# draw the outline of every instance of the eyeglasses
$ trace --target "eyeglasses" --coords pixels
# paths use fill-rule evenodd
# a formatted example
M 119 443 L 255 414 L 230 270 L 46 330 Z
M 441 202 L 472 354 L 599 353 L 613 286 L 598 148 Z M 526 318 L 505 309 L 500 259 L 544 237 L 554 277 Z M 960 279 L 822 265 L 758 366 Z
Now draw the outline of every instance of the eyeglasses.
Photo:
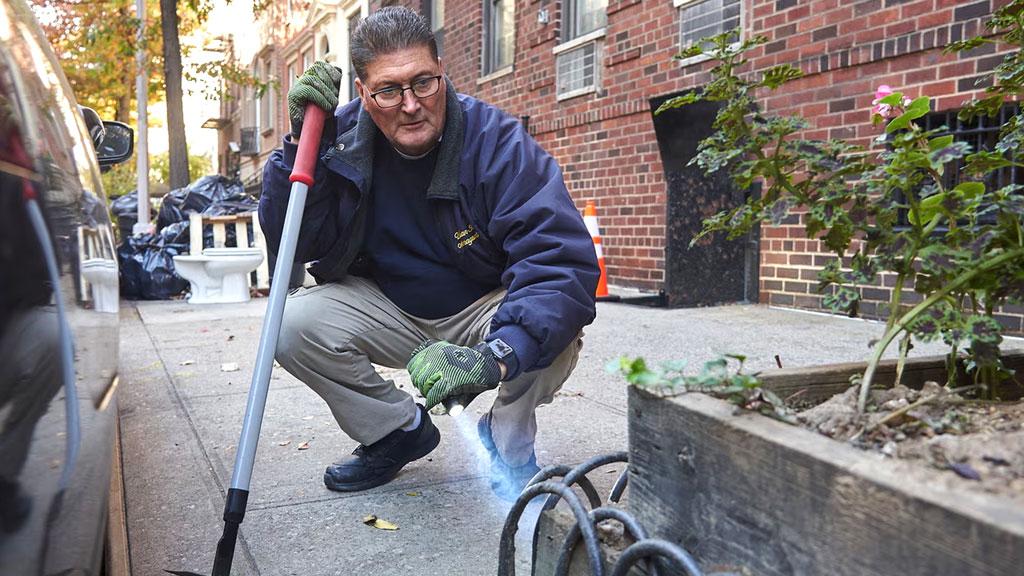
M 420 98 L 426 98 L 432 96 L 438 92 L 439 88 L 440 80 L 443 76 L 437 76 L 419 78 L 413 81 L 409 86 L 403 87 L 395 86 L 386 88 L 370 94 L 378 106 L 382 108 L 389 108 L 397 106 L 401 104 L 404 98 L 404 92 L 410 89 L 415 97 Z

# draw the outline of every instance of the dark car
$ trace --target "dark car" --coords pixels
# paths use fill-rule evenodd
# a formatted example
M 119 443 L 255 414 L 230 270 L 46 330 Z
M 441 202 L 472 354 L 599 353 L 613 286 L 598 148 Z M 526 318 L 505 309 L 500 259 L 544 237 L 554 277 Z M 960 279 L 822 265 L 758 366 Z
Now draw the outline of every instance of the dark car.
M 92 111 L 81 111 L 59 66 L 27 5 L 21 0 L 0 0 L 0 575 L 95 575 L 102 569 L 115 432 L 118 347 L 118 282 L 113 237 L 100 176 L 100 164 L 109 165 L 131 157 L 132 130 L 123 124 L 101 123 Z

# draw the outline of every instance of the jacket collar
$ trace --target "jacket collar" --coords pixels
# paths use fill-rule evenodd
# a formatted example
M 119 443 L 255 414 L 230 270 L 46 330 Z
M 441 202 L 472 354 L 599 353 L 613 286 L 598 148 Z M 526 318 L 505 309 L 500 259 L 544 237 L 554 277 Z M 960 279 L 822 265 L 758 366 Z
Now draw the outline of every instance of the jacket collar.
M 464 123 L 463 112 L 454 86 L 446 75 L 446 115 L 445 126 L 432 179 L 427 191 L 427 198 L 457 199 L 459 195 L 459 181 L 461 154 L 464 132 Z M 351 166 L 363 178 L 362 189 L 368 191 L 372 185 L 374 141 L 379 131 L 368 112 L 359 104 L 358 116 L 354 126 L 337 137 L 333 148 L 325 154 L 324 160 L 329 161 L 333 155 Z
M 464 123 L 463 112 L 454 87 L 446 75 L 446 121 L 440 148 L 431 183 L 427 191 L 427 198 L 436 198 L 455 199 L 459 197 L 459 172 L 464 133 Z

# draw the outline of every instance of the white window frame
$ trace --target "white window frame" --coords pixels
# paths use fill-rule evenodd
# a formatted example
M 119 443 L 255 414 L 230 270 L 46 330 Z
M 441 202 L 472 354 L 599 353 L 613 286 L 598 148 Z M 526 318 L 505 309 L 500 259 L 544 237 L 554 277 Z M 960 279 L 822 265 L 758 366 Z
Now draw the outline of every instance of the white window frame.
M 607 1 L 605 2 L 604 11 L 605 21 L 604 26 L 599 27 L 594 30 L 580 34 L 575 29 L 571 20 L 578 20 L 578 10 L 576 10 L 581 0 L 564 0 L 563 5 L 563 15 L 562 28 L 560 31 L 560 38 L 563 44 L 569 43 L 578 39 L 588 37 L 599 31 L 602 32 L 607 28 Z M 569 37 L 570 32 L 573 36 Z
M 262 98 L 258 86 L 253 86 L 251 89 L 252 121 L 252 125 L 258 137 L 262 132 L 260 122 Z M 261 69 L 261 63 L 258 59 L 254 66 L 253 74 L 257 82 L 262 82 Z
M 364 19 L 369 13 L 368 0 L 360 0 L 345 8 L 342 12 L 343 22 L 337 27 L 340 31 L 339 59 L 344 59 L 336 64 L 343 68 L 345 75 L 349 77 L 348 81 L 342 82 L 342 91 L 339 97 L 341 101 L 347 102 L 357 97 L 352 78 L 354 71 L 351 61 L 349 48 L 351 43 L 349 24 L 352 18 L 357 17 Z
M 481 52 L 481 79 L 492 79 L 502 76 L 514 70 L 516 38 L 516 13 L 515 0 L 483 0 L 483 44 Z M 496 1 L 501 1 L 504 6 L 510 6 L 511 31 L 509 40 L 512 47 L 507 55 L 507 62 L 493 62 L 493 52 L 496 39 L 493 31 L 494 17 L 493 6 Z
M 273 78 L 272 59 L 269 57 L 260 61 L 263 69 L 262 81 L 268 84 L 259 102 L 258 113 L 259 117 L 258 124 L 261 128 L 258 133 L 263 136 L 271 135 L 275 127 L 274 92 L 270 84 Z M 262 98 L 266 99 L 265 103 Z

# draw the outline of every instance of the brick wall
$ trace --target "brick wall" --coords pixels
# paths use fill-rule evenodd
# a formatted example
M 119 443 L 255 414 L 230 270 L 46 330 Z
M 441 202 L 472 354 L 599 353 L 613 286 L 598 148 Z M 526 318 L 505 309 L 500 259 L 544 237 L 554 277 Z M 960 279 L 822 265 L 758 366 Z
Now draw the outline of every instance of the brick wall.
M 610 284 L 657 291 L 664 283 L 666 185 L 652 120 L 650 100 L 707 83 L 710 62 L 682 66 L 671 58 L 679 49 L 679 11 L 670 0 L 609 0 L 600 91 L 560 102 L 555 96 L 555 46 L 559 43 L 563 4 L 555 0 L 533 0 L 516 2 L 516 49 L 513 73 L 480 82 L 482 0 L 447 0 L 444 59 L 447 71 L 459 91 L 475 95 L 517 116 L 529 116 L 530 133 L 561 163 L 572 198 L 582 207 L 589 199 L 597 203 Z M 870 125 L 869 108 L 876 86 L 885 83 L 912 96 L 927 94 L 935 100 L 937 110 L 954 109 L 976 92 L 974 79 L 1000 61 L 991 45 L 964 56 L 943 54 L 941 49 L 947 42 L 980 34 L 988 14 L 1008 0 L 743 0 L 743 26 L 745 35 L 765 34 L 770 42 L 751 53 L 752 68 L 761 69 L 785 62 L 799 66 L 806 76 L 760 101 L 763 109 L 775 114 L 801 114 L 811 122 L 810 138 L 847 138 L 865 144 L 881 129 Z M 821 297 L 815 293 L 817 269 L 829 258 L 816 240 L 807 240 L 797 215 L 788 224 L 762 230 L 759 301 L 777 305 L 820 309 Z M 875 302 L 888 299 L 885 285 L 866 289 L 863 313 L 874 314 Z M 540 9 L 548 12 L 548 23 L 537 21 Z M 1020 329 L 1019 319 L 1005 321 Z
M 972 37 L 984 32 L 983 24 L 997 2 L 983 1 L 920 0 L 914 1 L 872 0 L 857 2 L 830 0 L 799 2 L 791 0 L 754 0 L 747 28 L 769 37 L 769 42 L 755 51 L 750 62 L 755 69 L 786 63 L 797 65 L 806 75 L 780 92 L 762 99 L 762 107 L 773 114 L 804 116 L 813 124 L 805 135 L 812 138 L 842 138 L 865 146 L 884 129 L 871 125 L 869 112 L 875 88 L 885 83 L 913 98 L 924 94 L 932 98 L 935 111 L 958 109 L 972 95 L 980 94 L 974 81 L 984 72 L 992 69 L 1002 58 L 990 43 L 966 55 L 943 54 L 941 48 L 951 41 Z M 761 247 L 760 302 L 819 310 L 822 297 L 816 292 L 817 270 L 831 258 L 817 240 L 808 240 L 798 216 L 785 225 L 764 230 Z M 888 301 L 893 278 L 882 278 L 878 286 L 863 288 L 862 316 L 880 316 L 879 304 Z M 902 296 L 905 303 L 915 303 L 921 298 L 910 290 Z M 1020 330 L 1020 319 L 1006 319 L 1012 329 Z

